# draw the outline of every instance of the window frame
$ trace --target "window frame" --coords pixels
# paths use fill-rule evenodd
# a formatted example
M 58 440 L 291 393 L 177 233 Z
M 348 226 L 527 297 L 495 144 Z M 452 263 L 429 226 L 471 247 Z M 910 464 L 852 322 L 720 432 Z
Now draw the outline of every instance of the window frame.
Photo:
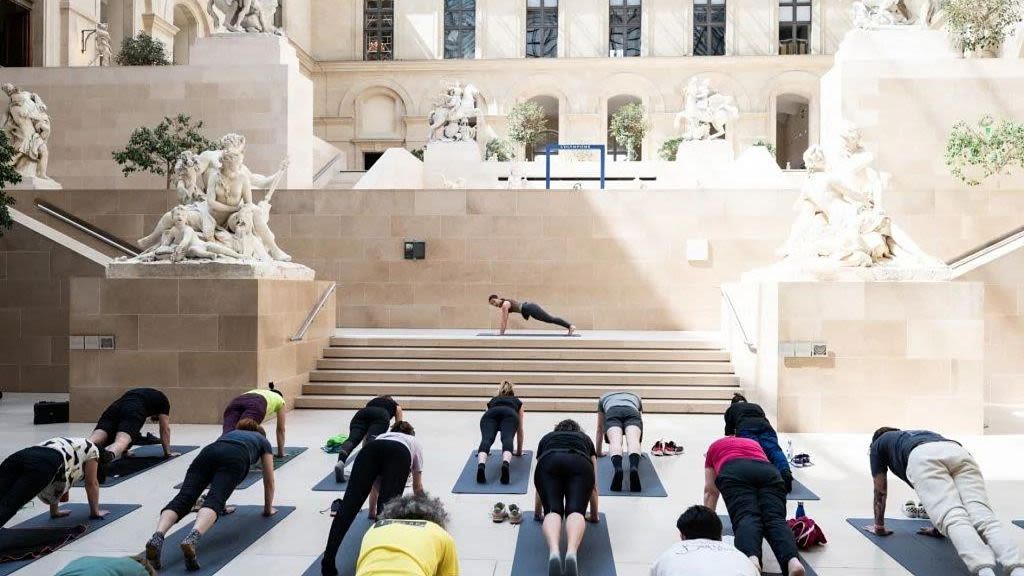
M 476 27 L 477 23 L 476 12 L 476 0 L 443 0 L 443 59 L 473 59 L 476 55 Z M 472 38 L 471 46 L 464 46 L 463 34 Z M 457 33 L 457 39 L 450 47 L 449 34 L 453 32 Z M 461 24 L 467 14 L 471 16 L 471 25 Z M 460 7 L 452 8 L 448 3 L 459 3 Z
M 363 61 L 394 61 L 395 22 L 394 15 L 395 0 L 363 0 Z M 379 49 L 371 52 L 371 45 L 381 46 L 388 46 L 386 52 Z M 373 17 L 376 17 L 376 27 L 371 30 L 370 24 Z M 384 41 L 388 38 L 390 39 L 390 43 Z M 372 3 L 376 7 L 371 7 Z
M 693 16 L 693 56 L 722 56 L 726 54 L 727 48 L 727 36 L 728 0 L 721 0 L 720 4 L 717 0 L 692 0 Z M 698 6 L 706 8 L 704 21 L 698 21 L 697 16 Z M 698 52 L 699 40 L 702 36 L 707 48 L 703 53 Z M 721 35 L 720 44 L 716 44 L 714 29 L 721 29 Z M 713 14 L 720 10 L 721 14 L 721 21 L 716 21 Z M 720 46 L 720 51 L 713 49 Z
M 609 0 L 609 57 L 640 57 L 642 53 L 643 0 L 635 0 L 635 5 L 630 3 L 634 0 Z M 616 54 L 616 35 L 621 35 L 621 55 Z M 632 12 L 635 12 L 635 23 L 630 22 Z M 616 13 L 623 23 L 616 23 Z
M 525 41 L 525 58 L 558 58 L 559 30 L 559 0 L 527 0 L 525 24 L 526 28 Z M 541 23 L 532 30 L 533 35 L 546 31 L 551 35 L 542 34 L 543 41 L 533 41 L 531 37 L 531 13 L 537 14 Z M 551 46 L 545 48 L 543 40 L 553 37 L 554 41 Z M 531 1 L 539 2 L 540 6 L 529 6 Z M 538 46 L 540 50 L 531 51 L 531 46 Z M 553 15 L 553 21 L 546 20 Z
M 779 55 L 806 55 L 811 54 L 811 37 L 813 25 L 813 0 L 778 0 L 779 15 L 778 22 L 779 29 L 778 50 Z M 790 8 L 792 12 L 792 20 L 783 20 L 782 13 L 783 8 Z M 807 8 L 809 16 L 808 20 L 799 20 L 799 8 Z M 791 35 L 789 39 L 784 41 L 781 34 L 788 29 Z M 800 38 L 800 32 L 802 28 L 806 30 L 806 40 Z M 785 46 L 793 46 L 797 47 L 795 51 L 787 51 Z M 799 49 L 801 42 L 805 47 L 805 52 Z

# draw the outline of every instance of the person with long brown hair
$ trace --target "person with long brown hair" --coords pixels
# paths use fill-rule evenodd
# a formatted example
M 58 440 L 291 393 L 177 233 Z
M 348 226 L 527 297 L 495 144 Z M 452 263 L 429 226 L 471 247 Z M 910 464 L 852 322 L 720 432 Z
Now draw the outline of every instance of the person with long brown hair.
M 491 447 L 500 431 L 503 461 L 500 480 L 502 484 L 510 484 L 510 469 L 513 452 L 513 436 L 517 437 L 515 456 L 522 457 L 525 432 L 523 427 L 525 411 L 522 401 L 516 396 L 513 384 L 506 380 L 501 383 L 496 395 L 487 403 L 487 410 L 480 419 L 481 441 L 478 451 L 478 465 L 476 479 L 478 483 L 486 483 L 485 467 Z
M 515 300 L 503 298 L 495 294 L 488 296 L 488 303 L 501 311 L 501 317 L 499 335 L 504 335 L 507 329 L 509 313 L 519 313 L 527 321 L 532 318 L 545 323 L 561 326 L 567 330 L 567 336 L 574 336 L 576 328 L 569 322 L 559 317 L 552 316 L 539 305 L 532 302 L 519 302 Z

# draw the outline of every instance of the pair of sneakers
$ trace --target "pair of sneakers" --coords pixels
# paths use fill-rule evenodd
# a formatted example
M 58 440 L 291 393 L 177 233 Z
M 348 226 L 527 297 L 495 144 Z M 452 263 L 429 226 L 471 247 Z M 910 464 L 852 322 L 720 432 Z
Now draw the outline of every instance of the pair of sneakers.
M 684 454 L 684 448 L 678 445 L 673 441 L 668 441 L 658 440 L 654 445 L 651 451 L 654 456 L 674 456 Z
M 909 500 L 904 504 L 903 511 L 907 518 L 916 519 L 930 519 L 930 518 L 923 504 L 919 502 L 915 503 L 913 500 Z
M 522 513 L 520 508 L 515 504 L 509 504 L 507 507 L 503 502 L 498 502 L 493 505 L 491 516 L 494 523 L 501 523 L 508 520 L 510 524 L 515 525 L 521 524 L 522 520 Z

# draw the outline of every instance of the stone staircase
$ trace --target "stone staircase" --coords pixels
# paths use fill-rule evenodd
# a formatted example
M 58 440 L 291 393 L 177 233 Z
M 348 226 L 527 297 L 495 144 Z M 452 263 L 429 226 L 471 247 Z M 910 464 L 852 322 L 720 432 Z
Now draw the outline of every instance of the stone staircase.
M 411 330 L 409 334 L 343 334 L 334 337 L 296 403 L 297 408 L 359 409 L 373 396 L 386 394 L 395 396 L 407 410 L 482 410 L 502 379 L 508 379 L 516 385 L 517 394 L 531 411 L 592 412 L 600 395 L 611 390 L 630 390 L 644 398 L 645 412 L 723 414 L 733 393 L 740 391 L 728 354 L 714 338 L 698 337 L 644 338 L 642 332 L 610 333 L 573 338 L 550 336 L 479 337 L 474 334 L 418 334 Z

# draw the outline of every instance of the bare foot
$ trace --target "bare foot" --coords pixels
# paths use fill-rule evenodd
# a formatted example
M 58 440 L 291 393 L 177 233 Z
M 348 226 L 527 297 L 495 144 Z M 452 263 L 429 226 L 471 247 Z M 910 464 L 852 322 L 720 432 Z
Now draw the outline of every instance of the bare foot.
M 755 556 L 750 556 L 749 559 L 751 561 L 755 568 L 758 574 L 761 574 L 761 564 L 759 559 Z
M 789 576 L 805 576 L 806 572 L 801 562 L 798 559 L 794 558 L 789 561 Z
M 569 329 L 568 330 L 568 336 L 571 336 L 575 334 L 576 328 L 574 325 L 570 325 Z

